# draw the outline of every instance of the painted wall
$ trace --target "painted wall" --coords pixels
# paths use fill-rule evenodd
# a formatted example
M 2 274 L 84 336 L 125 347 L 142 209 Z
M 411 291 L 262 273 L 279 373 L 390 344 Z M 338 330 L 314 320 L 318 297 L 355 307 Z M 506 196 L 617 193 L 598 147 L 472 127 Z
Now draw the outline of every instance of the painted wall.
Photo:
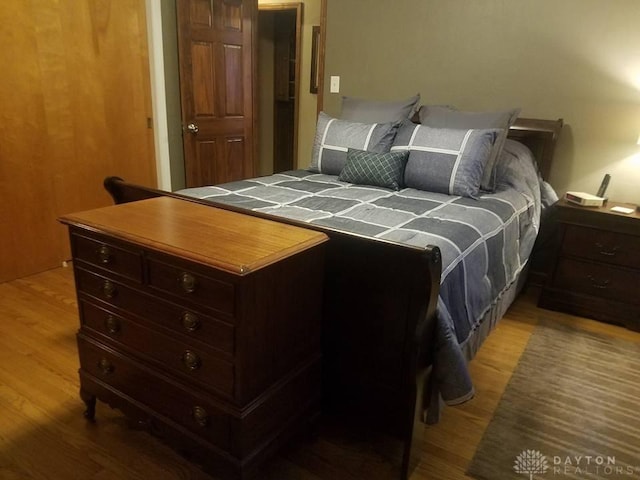
M 305 168 L 309 166 L 315 131 L 317 116 L 317 95 L 309 93 L 311 61 L 312 27 L 320 24 L 320 0 L 306 0 L 299 2 L 294 2 L 279 0 L 259 0 L 257 4 L 272 4 L 303 3 L 301 50 L 301 77 L 298 134 L 298 168 Z
M 335 116 L 340 112 L 340 95 L 348 95 L 382 99 L 405 98 L 420 91 L 424 104 L 451 104 L 466 110 L 491 110 L 517 106 L 522 108 L 522 117 L 564 118 L 565 122 L 550 180 L 560 194 L 567 190 L 580 190 L 595 193 L 604 174 L 612 174 L 608 197 L 640 204 L 640 146 L 636 145 L 640 127 L 640 0 L 439 0 L 328 0 L 325 84 L 329 85 L 329 75 L 341 76 L 340 94 L 325 93 L 324 109 Z
M 179 76 L 179 66 L 177 36 L 176 0 L 161 0 L 162 34 L 165 92 L 167 116 L 167 134 L 170 163 L 171 190 L 175 191 L 186 187 L 184 163 L 184 155 L 182 133 L 182 121 Z

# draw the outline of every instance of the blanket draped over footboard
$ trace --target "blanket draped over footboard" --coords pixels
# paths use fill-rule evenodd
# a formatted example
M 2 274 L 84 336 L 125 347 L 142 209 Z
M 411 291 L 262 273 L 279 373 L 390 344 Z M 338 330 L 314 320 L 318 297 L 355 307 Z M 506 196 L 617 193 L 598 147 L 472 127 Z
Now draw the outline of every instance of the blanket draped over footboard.
M 482 318 L 517 279 L 527 262 L 539 228 L 541 201 L 541 185 L 532 156 L 528 149 L 519 143 L 508 140 L 496 169 L 497 189 L 492 193 L 482 193 L 476 198 L 459 197 L 407 188 L 397 191 L 342 182 L 335 176 L 298 170 L 220 185 L 182 190 L 181 194 L 222 204 L 295 220 L 332 229 L 419 247 L 435 244 L 442 252 L 442 272 L 437 314 L 436 341 L 433 357 L 433 378 L 441 398 L 448 404 L 461 403 L 473 396 L 473 386 L 466 367 L 472 350 L 465 347 L 478 334 Z M 384 282 L 395 282 L 390 275 Z M 353 299 L 364 303 L 368 299 Z

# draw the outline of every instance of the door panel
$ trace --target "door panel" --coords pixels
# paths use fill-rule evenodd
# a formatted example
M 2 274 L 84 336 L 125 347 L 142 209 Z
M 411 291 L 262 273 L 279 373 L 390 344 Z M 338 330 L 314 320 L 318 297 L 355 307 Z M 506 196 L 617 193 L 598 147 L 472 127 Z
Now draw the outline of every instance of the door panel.
M 151 113 L 151 102 L 145 8 L 144 0 L 95 1 L 59 0 L 54 2 L 0 1 L 0 43 L 5 46 L 0 53 L 3 72 L 0 78 L 0 233 L 0 282 L 21 277 L 59 266 L 63 260 L 70 258 L 66 229 L 56 221 L 63 214 L 109 205 L 112 201 L 102 187 L 104 176 L 117 175 L 133 182 L 151 186 L 156 185 L 153 133 L 147 123 Z
M 186 183 L 190 187 L 234 181 L 254 175 L 254 94 L 253 90 L 254 50 L 253 27 L 257 13 L 257 0 L 178 0 L 177 5 L 182 107 L 183 123 L 197 125 L 197 131 L 185 132 L 184 140 Z
M 243 116 L 243 83 L 242 70 L 243 48 L 235 45 L 224 45 L 224 52 L 225 86 L 226 87 L 225 96 L 225 112 L 226 116 Z

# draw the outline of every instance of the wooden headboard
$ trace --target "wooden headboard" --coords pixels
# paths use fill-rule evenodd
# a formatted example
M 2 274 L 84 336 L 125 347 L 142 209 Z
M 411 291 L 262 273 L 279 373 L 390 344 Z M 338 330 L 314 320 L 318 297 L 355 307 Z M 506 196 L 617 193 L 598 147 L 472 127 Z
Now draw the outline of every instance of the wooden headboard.
M 538 167 L 543 178 L 548 181 L 555 150 L 556 142 L 563 125 L 563 119 L 552 120 L 548 120 L 524 118 L 518 118 L 515 123 L 510 129 L 508 137 L 526 145 L 532 152 L 538 164 Z

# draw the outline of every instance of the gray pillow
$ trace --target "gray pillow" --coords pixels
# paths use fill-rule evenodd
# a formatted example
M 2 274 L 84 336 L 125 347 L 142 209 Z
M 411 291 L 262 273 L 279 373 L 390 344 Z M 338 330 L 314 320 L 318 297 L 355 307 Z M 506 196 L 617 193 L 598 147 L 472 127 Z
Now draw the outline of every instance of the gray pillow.
M 417 94 L 405 100 L 395 101 L 386 101 L 372 100 L 343 96 L 342 99 L 342 111 L 340 117 L 341 119 L 365 123 L 380 123 L 401 121 L 411 117 L 415 112 L 421 96 Z
M 398 128 L 399 123 L 387 123 L 379 124 L 375 123 L 367 124 L 336 119 L 320 111 L 317 124 L 310 169 L 312 171 L 333 175 L 339 175 L 346 163 L 347 151 L 351 148 L 381 153 L 389 151 Z
M 467 130 L 434 128 L 406 123 L 399 130 L 391 151 L 410 151 L 405 171 L 404 182 L 406 187 L 452 195 L 457 195 L 474 198 L 478 194 L 483 174 L 499 130 L 495 129 L 471 129 Z
M 419 111 L 420 123 L 428 127 L 456 129 L 500 129 L 499 134 L 489 158 L 486 169 L 483 175 L 481 186 L 483 190 L 491 191 L 495 190 L 495 180 L 494 167 L 508 134 L 509 129 L 517 118 L 520 112 L 519 108 L 504 111 L 492 112 L 476 112 L 458 111 L 451 107 L 441 106 L 422 106 Z
M 349 149 L 345 166 L 339 176 L 339 180 L 360 185 L 368 185 L 384 187 L 399 191 L 403 183 L 403 177 L 405 166 L 409 152 L 403 151 L 380 153 L 369 152 L 361 150 Z

